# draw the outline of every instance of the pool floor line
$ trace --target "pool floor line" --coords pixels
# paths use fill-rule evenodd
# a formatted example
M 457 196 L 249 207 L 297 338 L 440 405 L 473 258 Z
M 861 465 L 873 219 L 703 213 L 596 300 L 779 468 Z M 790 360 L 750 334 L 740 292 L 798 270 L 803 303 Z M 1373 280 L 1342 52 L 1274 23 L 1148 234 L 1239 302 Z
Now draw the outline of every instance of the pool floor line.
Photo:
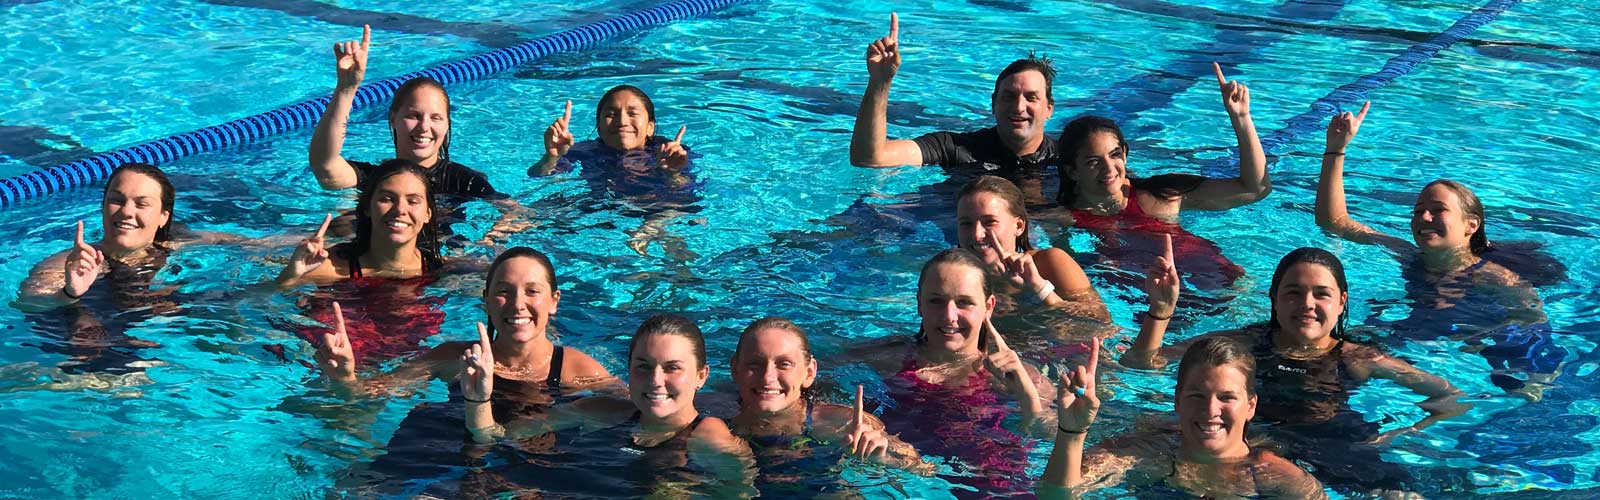
M 1355 105 L 1363 101 L 1370 92 L 1388 85 L 1395 80 L 1408 74 L 1443 50 L 1496 19 L 1500 14 L 1521 2 L 1521 0 L 1493 0 L 1483 6 L 1470 12 L 1436 35 L 1423 42 L 1413 45 L 1400 54 L 1391 58 L 1377 71 L 1363 76 L 1352 82 L 1340 86 L 1312 103 L 1311 110 L 1286 120 L 1286 125 L 1261 140 L 1262 148 L 1269 156 L 1305 134 L 1324 129 L 1327 119 L 1341 111 L 1341 105 Z

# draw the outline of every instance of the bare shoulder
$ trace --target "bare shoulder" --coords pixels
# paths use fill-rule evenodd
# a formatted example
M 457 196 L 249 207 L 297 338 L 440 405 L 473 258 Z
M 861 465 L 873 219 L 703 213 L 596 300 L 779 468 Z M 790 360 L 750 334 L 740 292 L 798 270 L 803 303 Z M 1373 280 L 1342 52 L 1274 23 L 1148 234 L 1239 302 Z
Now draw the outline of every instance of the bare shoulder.
M 1320 482 L 1313 476 L 1292 462 L 1270 451 L 1260 450 L 1255 460 L 1256 474 L 1256 487 L 1259 493 L 1268 498 L 1323 499 L 1327 498 Z
M 601 363 L 585 353 L 575 348 L 562 346 L 566 352 L 561 374 L 561 381 L 610 377 L 610 373 Z
M 1478 281 L 1482 284 L 1501 286 L 1520 286 L 1522 281 L 1519 275 L 1513 271 L 1497 263 L 1491 262 L 1485 262 L 1477 275 Z

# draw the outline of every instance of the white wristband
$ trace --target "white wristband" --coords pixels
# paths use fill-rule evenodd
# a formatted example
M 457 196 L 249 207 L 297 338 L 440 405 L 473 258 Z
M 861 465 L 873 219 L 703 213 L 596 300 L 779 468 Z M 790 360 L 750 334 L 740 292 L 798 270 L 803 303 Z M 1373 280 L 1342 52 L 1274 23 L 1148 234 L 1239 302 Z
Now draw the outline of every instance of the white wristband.
M 1039 303 L 1047 303 L 1049 298 L 1053 293 L 1055 289 L 1055 285 L 1051 282 L 1045 279 L 1044 285 L 1035 292 Z

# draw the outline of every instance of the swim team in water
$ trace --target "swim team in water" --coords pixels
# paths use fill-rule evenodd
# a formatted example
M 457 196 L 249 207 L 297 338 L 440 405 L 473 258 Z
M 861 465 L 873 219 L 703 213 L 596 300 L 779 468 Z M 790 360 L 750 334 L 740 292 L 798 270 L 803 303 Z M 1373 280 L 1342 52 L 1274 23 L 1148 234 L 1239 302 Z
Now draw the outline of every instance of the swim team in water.
M 705 338 L 696 322 L 672 313 L 641 318 L 616 374 L 576 345 L 557 344 L 551 323 L 564 293 L 554 260 L 536 248 L 502 249 L 483 272 L 482 315 L 475 332 L 443 332 L 461 340 L 422 346 L 443 324 L 442 302 L 419 293 L 449 267 L 475 268 L 454 250 L 470 245 L 494 245 L 533 226 L 521 204 L 493 186 L 508 183 L 451 160 L 450 96 L 439 82 L 420 76 L 398 87 L 386 113 L 394 157 L 367 161 L 344 158 L 345 125 L 367 66 L 372 31 L 334 46 L 337 85 L 309 145 L 309 168 L 324 190 L 357 189 L 354 211 L 326 216 L 312 235 L 298 241 L 268 288 L 291 293 L 308 286 L 331 291 L 300 303 L 324 328 L 294 327 L 315 349 L 314 364 L 332 391 L 349 398 L 390 397 L 440 379 L 452 387 L 446 419 L 463 440 L 516 456 L 540 447 L 586 446 L 617 451 L 615 473 L 693 471 L 733 483 L 802 484 L 788 496 L 847 488 L 835 465 L 849 459 L 950 480 L 960 498 L 1025 494 L 1072 497 L 1103 486 L 1204 497 L 1325 498 L 1325 487 L 1346 494 L 1405 497 L 1423 486 L 1415 473 L 1379 457 L 1383 445 L 1469 411 L 1456 384 L 1350 335 L 1349 303 L 1364 300 L 1334 252 L 1302 247 L 1284 255 L 1270 277 L 1266 310 L 1244 314 L 1261 320 L 1168 343 L 1165 332 L 1190 309 L 1183 288 L 1221 289 L 1246 274 L 1214 243 L 1179 225 L 1184 210 L 1226 210 L 1261 201 L 1272 191 L 1268 162 L 1250 113 L 1251 89 L 1213 65 L 1216 89 L 1237 145 L 1238 176 L 1136 175 L 1128 168 L 1130 142 L 1112 119 L 1089 115 L 1075 117 L 1054 137 L 1044 129 L 1054 110 L 1052 62 L 1032 55 L 1006 65 L 993 84 L 990 127 L 900 139 L 887 138 L 889 92 L 902 62 L 898 17 L 891 14 L 887 35 L 867 45 L 867 80 L 849 144 L 849 162 L 864 167 L 938 165 L 962 187 L 951 200 L 955 247 L 925 258 L 916 282 L 914 333 L 829 355 L 827 362 L 858 362 L 887 389 L 870 400 L 858 384 L 852 401 L 824 401 L 818 355 L 802 325 L 778 315 L 749 318 L 729 361 L 733 405 L 720 413 L 695 400 L 714 398 Z M 1403 267 L 1418 320 L 1467 326 L 1418 339 L 1456 338 L 1478 346 L 1500 388 L 1534 402 L 1559 372 L 1568 352 L 1554 344 L 1537 289 L 1492 259 L 1484 205 L 1465 184 L 1442 178 L 1423 185 L 1412 209 L 1410 238 L 1391 236 L 1351 219 L 1342 180 L 1347 154 L 1372 104 L 1330 117 L 1314 207 L 1317 226 L 1341 238 L 1389 248 Z M 152 277 L 182 245 L 237 244 L 244 238 L 186 230 L 173 207 L 178 194 L 164 171 L 146 164 L 124 164 L 111 173 L 102 197 L 99 242 L 85 242 L 83 220 L 71 245 L 35 266 L 14 305 L 34 315 L 99 308 L 177 308 L 177 298 L 153 293 Z M 629 246 L 642 254 L 654 243 L 671 255 L 688 251 L 665 227 L 672 219 L 699 211 L 700 186 L 685 127 L 658 135 L 656 106 L 641 87 L 620 84 L 603 93 L 594 107 L 596 140 L 575 141 L 570 100 L 544 133 L 542 156 L 526 170 L 530 178 L 577 171 L 597 191 L 623 200 L 643 224 L 629 231 Z M 1044 349 L 995 325 L 1044 310 L 1111 327 L 1115 319 L 1076 255 L 1039 245 L 1041 227 L 1088 233 L 1095 242 L 1090 258 L 1125 271 L 1110 277 L 1144 288 L 1148 301 L 1131 344 L 1105 343 L 1104 328 L 1060 332 Z M 1174 415 L 1148 427 L 1101 432 L 1093 426 L 1105 396 L 1100 370 L 1159 370 L 1178 360 L 1170 392 Z M 531 460 L 492 460 L 472 466 L 458 494 L 557 488 L 539 476 L 592 472 Z M 1352 391 L 1373 379 L 1388 379 L 1418 395 L 1421 419 L 1387 431 L 1349 406 Z M 109 350 L 75 351 L 63 371 L 138 371 L 137 345 L 128 339 Z M 483 241 L 469 242 L 449 229 L 467 200 L 484 200 L 501 212 Z M 1029 449 L 1053 441 L 1042 477 L 1027 478 Z M 73 319 L 68 335 L 106 335 L 104 326 Z M 427 439 L 426 432 L 408 432 L 409 417 L 394 439 Z M 1493 314 L 1460 317 L 1464 308 Z

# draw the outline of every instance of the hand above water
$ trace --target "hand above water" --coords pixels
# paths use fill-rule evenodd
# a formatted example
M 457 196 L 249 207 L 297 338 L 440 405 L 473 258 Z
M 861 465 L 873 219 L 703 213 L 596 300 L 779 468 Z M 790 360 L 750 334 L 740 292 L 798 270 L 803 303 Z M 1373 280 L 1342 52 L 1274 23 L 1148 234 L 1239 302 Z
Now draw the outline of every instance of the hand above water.
M 572 104 L 569 99 L 565 105 L 565 110 L 563 116 L 552 123 L 545 132 L 544 138 L 545 154 L 551 158 L 558 158 L 567 154 L 574 143 L 574 139 L 569 129 L 569 125 L 571 117 Z
M 479 341 L 463 351 L 461 358 L 461 369 L 458 377 L 465 398 L 473 400 L 484 401 L 488 400 L 493 392 L 495 364 L 491 340 L 484 322 L 478 322 L 477 327 L 479 335 Z
M 1175 266 L 1172 247 L 1171 235 L 1167 233 L 1164 237 L 1165 242 L 1164 254 L 1156 259 L 1148 269 L 1145 284 L 1149 302 L 1149 313 L 1157 316 L 1170 318 L 1175 310 L 1176 304 L 1180 291 L 1180 278 Z
M 1334 153 L 1343 153 L 1358 132 L 1370 107 L 1370 101 L 1365 101 L 1359 113 L 1341 112 L 1331 118 L 1326 135 L 1326 147 L 1325 152 Z
M 340 381 L 355 381 L 356 361 L 350 341 L 346 331 L 346 327 L 340 303 L 336 301 L 333 304 L 335 319 L 335 332 L 323 334 L 321 343 L 318 347 L 316 358 L 319 369 L 324 375 L 333 380 Z
M 335 43 L 333 49 L 336 59 L 336 65 L 338 81 L 337 88 L 345 90 L 354 90 L 361 84 L 367 65 L 371 34 L 370 26 L 363 24 L 363 33 L 360 41 L 352 40 Z
M 324 265 L 328 260 L 329 255 L 324 245 L 324 236 L 332 219 L 332 214 L 327 214 L 320 227 L 313 236 L 302 241 L 296 248 L 289 263 L 276 280 L 281 285 L 286 285 L 297 281 L 312 271 Z
M 1027 252 L 1008 250 L 1001 246 L 1000 242 L 994 232 L 990 231 L 986 236 L 987 243 L 995 250 L 1000 259 L 995 263 L 994 269 L 1007 279 L 1014 286 L 1023 288 L 1025 292 L 1037 294 L 1048 286 L 1054 288 L 1039 272 L 1032 255 Z
M 1029 415 L 1036 415 L 1042 410 L 1034 379 L 1015 351 L 1011 349 L 989 320 L 985 318 L 982 331 L 985 341 L 985 355 L 984 362 L 987 370 L 1005 384 L 1007 392 L 1017 399 L 1024 412 Z
M 1249 116 L 1250 109 L 1249 90 L 1242 82 L 1226 80 L 1219 64 L 1214 62 L 1213 66 L 1223 99 L 1224 108 L 1231 117 Z
M 102 252 L 84 241 L 84 223 L 80 220 L 77 224 L 73 249 L 69 252 L 65 261 L 65 281 L 61 291 L 74 301 L 87 292 L 97 280 L 103 270 L 105 258 Z
M 869 45 L 866 56 L 866 60 L 870 78 L 876 81 L 890 81 L 896 74 L 901 62 L 901 56 L 898 46 L 898 18 L 895 13 L 891 13 L 890 29 L 888 35 L 875 41 Z
M 1064 372 L 1061 377 L 1061 384 L 1058 390 L 1057 400 L 1058 424 L 1060 428 L 1075 434 L 1080 434 L 1088 429 L 1096 417 L 1100 403 L 1096 393 L 1096 377 L 1100 347 L 1098 338 L 1091 346 L 1089 363 L 1085 366 L 1079 366 Z
M 671 172 L 679 172 L 688 165 L 689 159 L 687 151 L 682 145 L 681 141 L 686 131 L 686 126 L 680 126 L 680 129 L 672 141 L 661 145 L 657 152 L 657 165 Z
M 889 448 L 889 438 L 882 430 L 868 423 L 865 416 L 863 400 L 864 388 L 858 383 L 856 392 L 853 417 L 847 429 L 846 451 L 849 455 L 865 459 L 882 462 L 886 459 Z

